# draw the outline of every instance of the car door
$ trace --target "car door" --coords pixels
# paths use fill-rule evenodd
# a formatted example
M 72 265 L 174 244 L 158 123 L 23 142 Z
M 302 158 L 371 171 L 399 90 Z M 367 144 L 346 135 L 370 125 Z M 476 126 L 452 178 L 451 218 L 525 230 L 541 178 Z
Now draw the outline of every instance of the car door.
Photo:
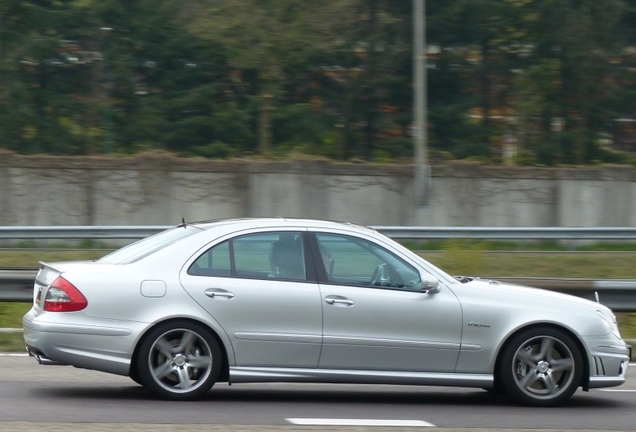
M 223 328 L 231 341 L 235 355 L 235 365 L 240 366 L 303 367 L 317 367 L 321 345 L 322 327 L 321 299 L 312 264 L 307 266 L 303 232 L 298 231 L 290 232 L 276 231 L 246 234 L 229 239 L 215 245 L 193 259 L 192 263 L 182 271 L 181 282 L 186 290 Z
M 459 352 L 461 336 L 461 311 L 459 301 L 449 289 L 442 289 L 436 293 L 425 293 L 421 291 L 420 269 L 396 253 L 370 240 L 345 234 L 320 232 L 315 235 L 316 256 L 320 256 L 323 265 L 319 272 L 321 297 L 323 302 L 323 345 L 319 363 L 319 368 L 340 369 L 358 369 L 392 371 L 450 372 L 454 371 Z

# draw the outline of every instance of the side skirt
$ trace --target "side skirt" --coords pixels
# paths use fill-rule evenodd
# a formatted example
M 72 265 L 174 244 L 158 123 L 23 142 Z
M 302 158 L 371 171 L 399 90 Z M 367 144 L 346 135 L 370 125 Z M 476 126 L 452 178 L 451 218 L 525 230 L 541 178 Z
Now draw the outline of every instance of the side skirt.
M 492 388 L 494 379 L 492 374 L 468 374 L 421 372 L 378 371 L 364 370 L 309 369 L 299 368 L 274 368 L 252 367 L 230 367 L 230 383 L 284 382 L 327 383 L 372 384 L 403 385 L 449 386 L 485 388 Z

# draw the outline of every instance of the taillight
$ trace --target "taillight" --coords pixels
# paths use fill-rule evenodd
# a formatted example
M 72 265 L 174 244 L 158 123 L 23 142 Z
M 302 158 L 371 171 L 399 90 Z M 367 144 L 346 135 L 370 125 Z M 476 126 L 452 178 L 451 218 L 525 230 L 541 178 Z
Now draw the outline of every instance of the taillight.
M 58 276 L 53 282 L 47 292 L 44 303 L 43 310 L 51 312 L 72 312 L 81 310 L 87 307 L 87 300 L 79 290 L 71 283 L 61 276 Z

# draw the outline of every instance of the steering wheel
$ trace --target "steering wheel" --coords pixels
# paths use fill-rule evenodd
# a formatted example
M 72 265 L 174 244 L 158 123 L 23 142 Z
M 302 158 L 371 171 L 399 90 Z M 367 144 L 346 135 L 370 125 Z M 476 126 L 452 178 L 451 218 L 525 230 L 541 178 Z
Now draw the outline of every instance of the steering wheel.
M 390 274 L 388 264 L 384 263 L 377 266 L 373 273 L 371 277 L 370 284 L 377 286 L 386 286 L 390 280 Z

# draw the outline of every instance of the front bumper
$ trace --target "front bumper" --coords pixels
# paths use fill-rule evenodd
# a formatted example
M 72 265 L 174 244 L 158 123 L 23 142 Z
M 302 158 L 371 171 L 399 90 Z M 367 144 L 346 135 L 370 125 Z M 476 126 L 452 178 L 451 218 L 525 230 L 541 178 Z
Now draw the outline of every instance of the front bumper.
M 624 384 L 626 380 L 627 370 L 632 357 L 632 351 L 631 346 L 627 344 L 622 340 L 610 334 L 604 337 L 586 338 L 589 349 L 590 376 L 588 388 L 616 387 Z

